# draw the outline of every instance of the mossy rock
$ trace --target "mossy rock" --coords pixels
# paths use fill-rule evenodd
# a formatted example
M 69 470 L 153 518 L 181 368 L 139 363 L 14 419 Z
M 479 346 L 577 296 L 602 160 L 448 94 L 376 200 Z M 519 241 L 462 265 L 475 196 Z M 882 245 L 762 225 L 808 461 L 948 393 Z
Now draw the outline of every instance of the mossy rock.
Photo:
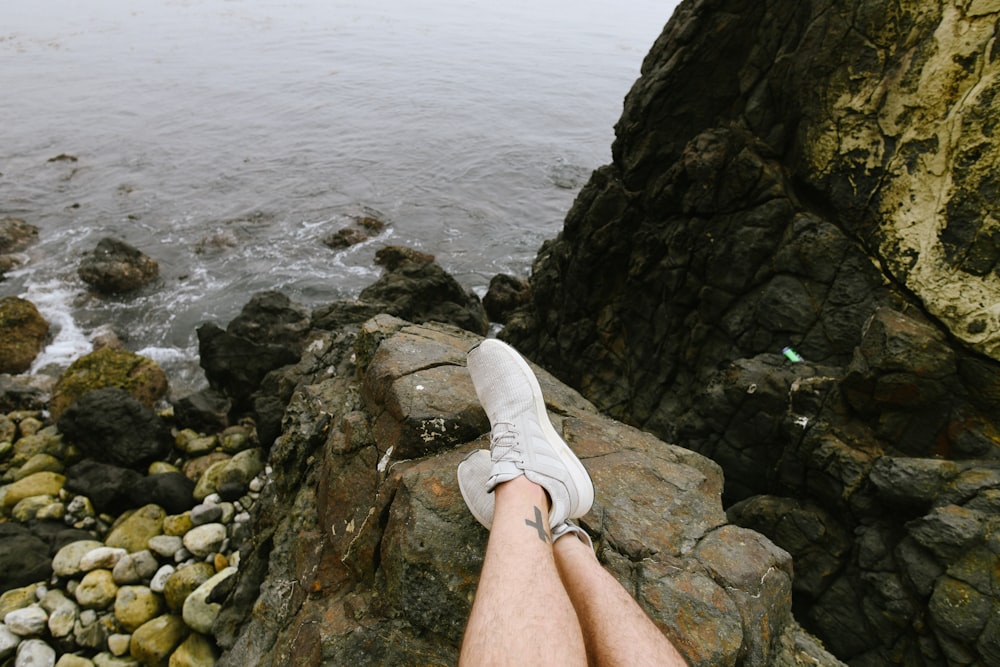
M 32 302 L 16 297 L 7 297 L 0 300 L 0 373 L 21 373 L 29 369 L 35 358 L 44 346 L 48 335 L 49 326 Z
M 105 348 L 91 353 L 75 361 L 60 377 L 53 392 L 49 410 L 56 420 L 68 406 L 90 391 L 110 387 L 117 387 L 125 390 L 150 409 L 167 394 L 168 384 L 165 373 L 154 361 L 125 350 Z

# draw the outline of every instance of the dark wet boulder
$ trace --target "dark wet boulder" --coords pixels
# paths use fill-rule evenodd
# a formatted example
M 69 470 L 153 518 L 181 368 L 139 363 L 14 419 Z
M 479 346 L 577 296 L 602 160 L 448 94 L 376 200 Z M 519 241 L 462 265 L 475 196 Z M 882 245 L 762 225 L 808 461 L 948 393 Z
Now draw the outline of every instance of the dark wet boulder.
M 365 288 L 359 296 L 360 301 L 379 304 L 382 311 L 407 320 L 417 322 L 437 321 L 451 324 L 476 333 L 485 334 L 488 327 L 488 319 L 479 297 L 474 293 L 464 288 L 429 255 L 407 248 L 388 247 L 380 250 L 378 260 L 386 269 L 375 283 Z
M 0 523 L 0 593 L 48 579 L 51 575 L 51 556 L 49 546 L 46 542 L 35 535 L 24 525 L 17 523 Z
M 483 305 L 491 321 L 505 324 L 513 311 L 519 307 L 527 304 L 530 300 L 530 285 L 526 279 L 507 274 L 499 274 L 491 278 L 487 292 L 483 299 Z
M 78 267 L 78 274 L 82 280 L 99 292 L 109 294 L 133 292 L 155 281 L 159 274 L 159 267 L 157 262 L 134 247 L 120 240 L 112 238 L 102 238 L 91 252 L 87 254 Z
M 170 452 L 172 443 L 168 426 L 159 416 L 121 388 L 109 387 L 89 392 L 68 407 L 60 416 L 57 423 L 60 430 L 68 441 L 80 448 L 84 455 L 95 460 L 128 468 L 141 468 L 156 460 L 162 459 Z
M 209 433 L 220 432 L 229 426 L 229 413 L 232 407 L 232 401 L 219 390 L 208 388 L 193 393 L 176 400 L 172 401 L 175 422 L 182 428 L 189 428 L 198 432 Z
M 115 515 L 137 506 L 132 502 L 132 492 L 143 477 L 142 473 L 132 469 L 88 459 L 85 459 L 65 470 L 66 480 L 64 487 L 67 491 L 89 498 L 96 511 Z

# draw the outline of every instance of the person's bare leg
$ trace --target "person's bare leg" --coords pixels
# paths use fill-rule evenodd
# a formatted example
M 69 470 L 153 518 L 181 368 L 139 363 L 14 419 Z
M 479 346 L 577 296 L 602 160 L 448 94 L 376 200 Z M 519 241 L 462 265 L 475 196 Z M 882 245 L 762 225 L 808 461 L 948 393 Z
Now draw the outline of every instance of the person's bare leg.
M 554 543 L 555 561 L 564 585 L 576 611 L 586 642 L 586 648 L 591 665 L 637 667 L 646 666 L 683 666 L 687 664 L 676 649 L 627 591 L 599 562 L 591 548 L 573 535 L 566 535 Z
M 545 490 L 522 475 L 495 488 L 495 512 L 479 584 L 463 641 L 459 664 L 463 666 L 510 665 L 525 667 L 529 665 L 562 666 L 587 664 L 584 642 L 579 622 L 555 565 Z

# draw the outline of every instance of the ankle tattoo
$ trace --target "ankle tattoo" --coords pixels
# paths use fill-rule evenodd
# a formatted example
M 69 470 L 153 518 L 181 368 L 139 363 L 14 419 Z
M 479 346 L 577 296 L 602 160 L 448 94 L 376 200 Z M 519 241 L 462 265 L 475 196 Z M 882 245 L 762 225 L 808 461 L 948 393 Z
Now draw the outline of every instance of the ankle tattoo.
M 549 539 L 543 520 L 543 516 L 539 507 L 535 506 L 534 508 L 535 520 L 533 521 L 525 519 L 525 523 L 527 526 L 535 528 L 537 530 L 539 539 L 544 542 L 548 543 Z

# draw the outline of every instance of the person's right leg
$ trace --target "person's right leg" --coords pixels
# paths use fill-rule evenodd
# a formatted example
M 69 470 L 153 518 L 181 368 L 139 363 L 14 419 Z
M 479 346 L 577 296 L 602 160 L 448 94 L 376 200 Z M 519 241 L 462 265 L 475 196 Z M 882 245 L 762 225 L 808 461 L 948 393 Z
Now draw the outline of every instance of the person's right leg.
M 554 562 L 545 491 L 522 475 L 495 487 L 495 512 L 479 584 L 463 640 L 459 664 L 463 666 L 512 665 L 518 667 L 587 665 L 579 622 L 561 581 Z
M 599 562 L 590 546 L 570 534 L 554 542 L 555 562 L 566 590 L 572 602 L 582 629 L 591 665 L 632 667 L 653 666 L 686 666 L 686 662 L 673 645 L 616 579 Z

